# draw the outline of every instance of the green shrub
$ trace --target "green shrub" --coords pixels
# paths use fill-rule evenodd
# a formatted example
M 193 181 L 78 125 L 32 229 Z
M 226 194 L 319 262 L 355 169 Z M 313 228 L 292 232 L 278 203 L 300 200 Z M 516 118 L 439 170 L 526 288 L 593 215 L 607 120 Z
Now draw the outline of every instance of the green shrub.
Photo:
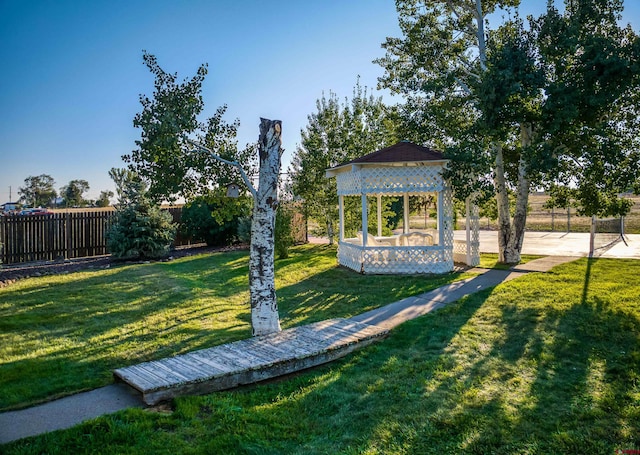
M 153 259 L 165 256 L 168 252 L 175 237 L 175 226 L 172 222 L 172 216 L 167 212 L 161 210 L 159 206 L 153 204 L 143 193 L 136 200 L 125 206 L 120 206 L 117 211 L 116 220 L 107 233 L 107 248 L 115 259 L 129 260 L 134 259 Z
M 239 242 L 249 244 L 251 240 L 251 230 L 252 220 L 251 216 L 246 216 L 238 218 L 237 237 Z
M 183 207 L 181 222 L 184 232 L 188 235 L 206 242 L 208 246 L 227 245 L 238 239 L 238 227 L 240 219 L 249 215 L 251 210 L 251 199 L 247 197 L 232 198 L 228 197 L 220 191 L 216 191 L 204 196 L 198 197 Z
M 275 253 L 278 259 L 284 259 L 289 257 L 289 249 L 293 244 L 292 226 L 293 212 L 286 204 L 280 204 L 277 209 L 275 222 L 274 243 Z

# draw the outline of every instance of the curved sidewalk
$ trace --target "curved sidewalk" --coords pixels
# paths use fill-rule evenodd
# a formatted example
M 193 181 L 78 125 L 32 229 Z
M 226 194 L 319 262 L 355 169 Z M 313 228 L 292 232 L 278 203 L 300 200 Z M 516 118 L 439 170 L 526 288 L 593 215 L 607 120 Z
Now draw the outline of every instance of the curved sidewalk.
M 451 283 L 426 293 L 404 299 L 350 318 L 355 321 L 378 326 L 389 329 L 409 320 L 414 319 L 458 300 L 463 297 L 514 279 L 531 272 L 545 272 L 558 265 L 578 259 L 578 257 L 562 256 L 550 256 L 531 261 L 508 270 L 486 269 L 470 269 L 481 274 L 468 279 Z
M 101 388 L 77 394 L 22 410 L 0 413 L 0 444 L 56 430 L 69 428 L 90 419 L 131 407 L 144 407 L 141 396 L 123 384 L 113 384 Z M 472 269 L 480 274 L 471 278 L 446 285 L 432 291 L 398 301 L 353 317 L 350 320 L 390 329 L 402 323 L 433 311 L 445 305 L 456 301 L 465 296 L 519 277 L 531 272 L 545 272 L 557 265 L 577 259 L 577 257 L 561 256 L 550 256 L 526 263 L 509 270 L 481 269 Z

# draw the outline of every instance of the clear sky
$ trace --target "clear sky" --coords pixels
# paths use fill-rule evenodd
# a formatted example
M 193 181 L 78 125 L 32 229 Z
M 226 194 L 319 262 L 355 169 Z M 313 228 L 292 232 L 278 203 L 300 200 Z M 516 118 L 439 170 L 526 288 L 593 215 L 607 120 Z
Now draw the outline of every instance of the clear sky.
M 227 121 L 240 118 L 239 145 L 257 140 L 259 117 L 283 120 L 283 167 L 287 166 L 310 113 L 315 111 L 315 101 L 330 90 L 342 97 L 350 97 L 358 75 L 362 85 L 374 89 L 383 70 L 371 61 L 384 54 L 380 46 L 386 36 L 399 36 L 394 0 L 283 0 L 275 3 L 262 0 L 0 0 L 0 204 L 9 201 L 9 186 L 14 200 L 26 177 L 49 173 L 55 180 L 57 190 L 73 179 L 86 179 L 92 188 L 84 197 L 97 198 L 101 190 L 114 189 L 107 172 L 113 167 L 125 167 L 120 156 L 130 152 L 141 132 L 132 126 L 133 116 L 140 111 L 138 95 L 153 93 L 153 76 L 142 63 L 142 49 L 156 55 L 163 70 L 177 72 L 180 80 L 192 76 L 200 64 L 209 63 L 209 72 L 203 86 L 206 118 L 221 104 L 228 104 Z M 639 30 L 640 0 L 626 0 L 625 20 Z M 523 0 L 524 12 L 537 12 L 545 6 L 546 0 Z

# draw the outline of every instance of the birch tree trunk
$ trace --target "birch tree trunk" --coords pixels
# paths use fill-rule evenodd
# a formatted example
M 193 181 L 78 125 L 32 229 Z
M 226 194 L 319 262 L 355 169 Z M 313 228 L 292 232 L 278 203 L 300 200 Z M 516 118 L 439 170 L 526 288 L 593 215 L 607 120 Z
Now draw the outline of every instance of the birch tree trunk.
M 333 224 L 332 220 L 329 219 L 327 223 L 327 232 L 329 243 L 329 245 L 333 245 L 334 243 L 334 233 Z
M 527 162 L 525 154 L 525 150 L 531 145 L 533 131 L 531 123 L 524 123 L 520 125 L 520 138 L 523 151 L 520 156 L 518 167 L 518 177 L 516 197 L 516 203 L 510 240 L 505 253 L 505 258 L 507 263 L 516 263 L 520 262 L 523 242 L 525 233 L 530 185 L 530 179 L 528 176 Z
M 498 223 L 499 231 L 498 235 L 499 257 L 499 262 L 512 264 L 519 263 L 521 258 L 521 251 L 525 232 L 530 185 L 530 181 L 527 171 L 526 157 L 522 152 L 518 164 L 518 174 L 515 211 L 513 218 L 513 224 L 511 223 L 510 206 L 505 177 L 502 147 L 497 143 L 493 145 L 496 157 L 494 181 L 498 206 Z M 521 145 L 524 150 L 532 144 L 532 125 L 527 123 L 520 126 Z
M 254 202 L 253 216 L 252 220 L 249 273 L 252 332 L 254 336 L 258 336 L 280 331 L 280 327 L 275 286 L 274 253 L 274 239 L 276 210 L 278 204 L 277 193 L 281 161 L 281 121 L 261 119 L 259 142 L 259 184 Z
M 507 262 L 506 255 L 507 246 L 511 235 L 511 230 L 510 207 L 505 177 L 503 152 L 501 144 L 493 142 L 492 147 L 496 156 L 495 161 L 495 166 L 494 183 L 496 191 L 496 195 L 498 214 L 498 238 L 499 262 L 503 263 Z

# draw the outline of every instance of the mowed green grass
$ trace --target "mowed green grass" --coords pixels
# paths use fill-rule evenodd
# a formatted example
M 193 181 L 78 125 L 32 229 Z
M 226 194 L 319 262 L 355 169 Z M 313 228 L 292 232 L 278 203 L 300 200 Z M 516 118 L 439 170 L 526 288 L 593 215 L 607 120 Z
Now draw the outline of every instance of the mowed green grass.
M 251 336 L 248 282 L 248 252 L 241 251 L 188 257 L 169 262 L 115 266 L 110 268 L 70 274 L 27 279 L 0 290 L 0 411 L 23 406 L 111 383 L 113 369 L 229 342 Z M 282 327 L 286 327 L 337 317 L 348 317 L 411 295 L 418 294 L 463 277 L 459 274 L 425 277 L 363 276 L 337 266 L 335 246 L 301 246 L 292 249 L 290 258 L 276 261 L 276 283 Z
M 388 339 L 331 364 L 273 382 L 210 395 L 177 399 L 165 410 L 131 409 L 90 421 L 74 428 L 16 442 L 3 447 L 8 454 L 55 453 L 207 454 L 214 453 L 266 454 L 430 454 L 450 453 L 501 454 L 611 454 L 618 450 L 640 450 L 640 260 L 580 260 L 543 273 L 534 273 L 478 293 L 394 329 Z

